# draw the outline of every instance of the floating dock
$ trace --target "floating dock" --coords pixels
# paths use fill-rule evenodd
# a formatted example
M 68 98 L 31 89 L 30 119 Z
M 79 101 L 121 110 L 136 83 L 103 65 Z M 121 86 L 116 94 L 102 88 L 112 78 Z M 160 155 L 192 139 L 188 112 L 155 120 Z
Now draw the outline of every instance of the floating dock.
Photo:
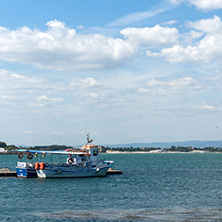
M 7 168 L 2 168 L 4 169 L 0 169 L 0 177 L 17 177 L 16 171 L 11 171 Z
M 115 170 L 111 168 L 109 168 L 108 172 L 107 170 L 107 175 L 116 174 L 122 174 L 122 171 L 120 170 Z

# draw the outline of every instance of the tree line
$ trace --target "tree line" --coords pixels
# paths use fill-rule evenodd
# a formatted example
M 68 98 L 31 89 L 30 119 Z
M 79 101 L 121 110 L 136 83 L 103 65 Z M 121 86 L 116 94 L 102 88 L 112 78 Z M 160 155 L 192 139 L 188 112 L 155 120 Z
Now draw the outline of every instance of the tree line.
M 172 146 L 169 148 L 163 148 L 157 147 L 159 148 L 153 147 L 114 147 L 114 148 L 106 146 L 107 147 L 102 147 L 101 152 L 105 152 L 108 150 L 112 151 L 131 152 L 147 152 L 161 150 L 161 151 L 180 152 L 188 152 L 197 151 L 216 152 L 222 152 L 222 147 L 208 147 L 200 148 L 194 147 L 188 146 L 190 147 L 180 146 Z M 42 151 L 47 150 L 51 151 L 56 150 L 64 150 L 72 148 L 71 146 L 61 145 L 38 146 L 30 147 L 22 147 L 20 146 L 18 147 L 14 145 L 8 145 L 4 142 L 0 141 L 0 148 L 3 148 L 10 151 L 12 150 L 25 149 L 38 150 Z
M 8 145 L 4 142 L 0 141 L 0 148 L 4 148 L 6 150 L 13 150 L 24 149 L 39 150 L 47 150 L 51 151 L 56 150 L 63 150 L 71 148 L 70 146 L 62 145 L 58 145 L 42 146 L 26 147 L 22 147 L 20 146 L 18 147 L 14 145 Z
M 137 148 L 131 147 L 118 147 L 112 148 L 106 147 L 106 150 L 116 151 L 125 152 L 146 152 L 157 151 L 174 152 L 188 152 L 197 151 L 214 152 L 222 152 L 222 147 L 208 147 L 200 148 L 194 147 L 176 146 L 172 146 L 169 148 L 163 148 L 157 147 L 159 148 L 153 147 L 135 147 Z

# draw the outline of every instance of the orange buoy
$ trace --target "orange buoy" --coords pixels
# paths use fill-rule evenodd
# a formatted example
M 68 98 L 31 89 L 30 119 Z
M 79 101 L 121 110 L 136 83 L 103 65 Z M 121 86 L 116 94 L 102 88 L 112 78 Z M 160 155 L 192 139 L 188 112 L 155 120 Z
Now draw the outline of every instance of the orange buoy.
M 36 162 L 35 165 L 35 169 L 38 170 L 39 168 L 39 162 Z

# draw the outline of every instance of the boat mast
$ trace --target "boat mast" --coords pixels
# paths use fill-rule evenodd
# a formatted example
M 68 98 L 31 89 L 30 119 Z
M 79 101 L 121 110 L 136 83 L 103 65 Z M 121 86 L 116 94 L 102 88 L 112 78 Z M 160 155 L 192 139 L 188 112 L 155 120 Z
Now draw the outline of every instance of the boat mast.
M 86 145 L 91 144 L 93 141 L 94 140 L 90 138 L 90 134 L 91 133 L 87 132 L 86 123 L 85 125 L 85 129 L 86 133 L 87 141 Z
M 86 133 L 87 139 L 87 144 L 91 144 L 93 141 L 93 139 L 90 139 L 90 133 L 88 133 L 90 132 Z

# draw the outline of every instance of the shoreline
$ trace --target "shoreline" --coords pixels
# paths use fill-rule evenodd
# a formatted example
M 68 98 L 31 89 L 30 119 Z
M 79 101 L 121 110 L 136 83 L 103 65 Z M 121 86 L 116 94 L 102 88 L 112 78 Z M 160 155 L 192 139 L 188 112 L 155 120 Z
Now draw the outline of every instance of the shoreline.
M 17 155 L 19 153 L 15 152 L 17 153 L 10 153 L 4 152 L 0 152 L 0 155 Z
M 102 154 L 188 154 L 203 153 L 218 153 L 216 154 L 222 153 L 222 152 L 215 152 L 199 151 L 183 152 L 171 151 L 154 152 L 152 151 L 148 152 L 142 151 L 134 151 L 130 152 L 126 151 L 109 151 Z
M 99 153 L 101 154 L 187 154 L 204 153 L 209 153 L 213 154 L 214 153 L 218 154 L 222 153 L 222 152 L 217 152 L 201 151 L 202 150 L 198 151 L 183 152 L 177 151 L 131 151 L 133 152 L 125 151 L 109 151 Z M 0 155 L 16 155 L 19 153 L 6 153 L 0 152 Z

